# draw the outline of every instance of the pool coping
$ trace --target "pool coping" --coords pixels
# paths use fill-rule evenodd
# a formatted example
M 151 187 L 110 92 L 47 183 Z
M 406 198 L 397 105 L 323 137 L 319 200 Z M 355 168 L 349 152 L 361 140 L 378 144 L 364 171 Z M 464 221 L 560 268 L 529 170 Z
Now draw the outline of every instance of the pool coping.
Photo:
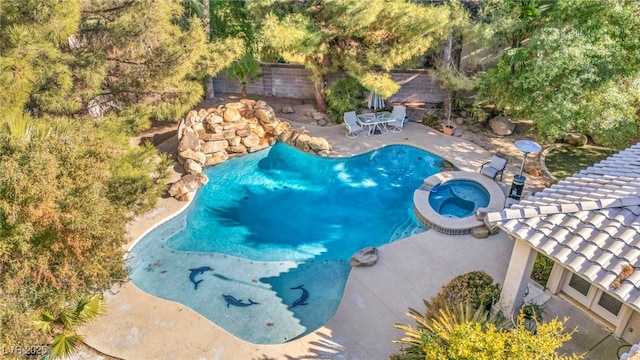
M 447 171 L 435 174 L 425 179 L 422 186 L 414 192 L 414 211 L 417 218 L 426 228 L 450 235 L 462 235 L 471 233 L 473 229 L 480 226 L 485 226 L 481 215 L 493 211 L 499 211 L 503 209 L 506 199 L 501 186 L 492 179 L 479 173 L 464 171 Z M 432 188 L 452 180 L 466 180 L 475 182 L 482 186 L 488 191 L 490 198 L 488 205 L 486 207 L 477 209 L 476 216 L 470 216 L 463 218 L 454 218 L 441 215 L 434 210 L 429 203 L 429 198 Z

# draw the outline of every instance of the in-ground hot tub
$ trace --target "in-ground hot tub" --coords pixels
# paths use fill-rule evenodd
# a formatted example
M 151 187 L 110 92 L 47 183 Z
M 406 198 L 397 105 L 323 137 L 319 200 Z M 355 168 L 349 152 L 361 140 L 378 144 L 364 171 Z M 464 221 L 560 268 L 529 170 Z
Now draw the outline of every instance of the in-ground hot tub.
M 440 215 L 452 218 L 462 218 L 474 215 L 477 209 L 486 207 L 489 203 L 490 196 L 488 191 L 484 187 L 478 183 L 470 180 L 459 179 L 457 180 L 451 180 L 431 188 L 429 198 L 429 203 L 434 210 Z
M 414 209 L 416 217 L 425 228 L 432 229 L 449 235 L 469 234 L 473 228 L 484 225 L 482 220 L 476 218 L 475 214 L 479 211 L 487 212 L 492 211 L 501 211 L 504 207 L 506 197 L 502 188 L 494 180 L 479 173 L 460 171 L 449 171 L 439 173 L 425 179 L 423 185 L 414 192 Z

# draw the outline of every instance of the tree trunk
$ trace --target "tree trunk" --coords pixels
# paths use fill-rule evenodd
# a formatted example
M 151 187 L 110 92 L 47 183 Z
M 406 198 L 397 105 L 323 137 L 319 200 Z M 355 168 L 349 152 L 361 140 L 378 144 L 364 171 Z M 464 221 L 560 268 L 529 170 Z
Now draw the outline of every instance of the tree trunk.
M 241 86 L 241 98 L 243 99 L 247 99 L 248 94 L 247 91 L 247 87 L 246 83 L 243 83 Z
M 320 80 L 314 83 L 314 91 L 316 106 L 315 105 L 316 110 L 320 112 L 324 112 L 326 109 L 326 105 L 324 97 L 325 84 L 324 77 L 324 75 L 320 76 Z
M 210 0 L 203 0 L 204 13 L 203 14 L 203 20 L 208 42 L 212 41 L 211 40 L 210 35 Z M 213 80 L 213 76 L 209 76 L 205 88 L 205 99 L 214 99 L 215 95 Z
M 204 6 L 203 14 L 203 18 L 204 26 L 207 36 L 207 40 L 211 42 L 210 33 L 210 0 L 203 0 L 203 8 Z
M 443 51 L 443 60 L 442 66 L 445 71 L 449 71 L 451 67 L 451 63 L 453 43 L 453 35 L 451 32 L 447 38 L 446 46 Z M 444 89 L 446 93 L 444 97 L 444 101 L 443 106 L 446 112 L 446 121 L 445 126 L 451 125 L 450 122 L 452 109 L 453 95 L 453 90 L 448 86 Z

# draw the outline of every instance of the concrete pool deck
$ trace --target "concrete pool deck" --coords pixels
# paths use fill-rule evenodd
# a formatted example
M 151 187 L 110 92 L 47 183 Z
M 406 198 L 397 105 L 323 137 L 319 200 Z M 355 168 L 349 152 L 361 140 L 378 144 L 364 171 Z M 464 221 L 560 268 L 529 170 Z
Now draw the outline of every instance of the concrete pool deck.
M 371 267 L 353 269 L 347 282 L 343 299 L 336 314 L 325 326 L 302 338 L 279 345 L 256 345 L 238 339 L 182 304 L 164 300 L 143 292 L 129 282 L 106 293 L 108 309 L 106 315 L 83 327 L 80 331 L 89 347 L 112 357 L 126 359 L 365 359 L 386 359 L 400 347 L 391 341 L 403 337 L 403 332 L 394 328 L 395 323 L 413 323 L 405 314 L 410 307 L 420 310 L 424 310 L 423 299 L 430 299 L 453 277 L 473 270 L 483 270 L 493 277 L 496 282 L 503 283 L 513 243 L 503 232 L 482 240 L 466 235 L 449 236 L 433 231 L 428 231 L 380 247 L 379 262 Z M 346 138 L 344 126 L 305 126 L 311 136 L 324 136 L 332 145 L 337 156 L 355 155 L 389 144 L 404 144 L 418 146 L 448 160 L 460 169 L 477 172 L 481 164 L 492 157 L 487 151 L 473 144 L 455 137 L 447 136 L 419 124 L 409 123 L 402 132 L 370 136 L 362 135 L 355 139 Z M 588 352 L 586 359 L 617 359 L 609 355 L 623 344 L 603 328 L 579 313 L 574 317 L 571 306 L 563 306 L 562 299 L 553 298 L 548 303 L 547 314 L 568 315 L 581 328 L 567 348 L 572 351 Z M 155 210 L 131 223 L 129 235 L 133 242 L 155 225 L 179 211 L 188 204 L 169 198 L 161 198 Z M 507 169 L 504 179 L 511 179 L 518 167 L 512 163 Z

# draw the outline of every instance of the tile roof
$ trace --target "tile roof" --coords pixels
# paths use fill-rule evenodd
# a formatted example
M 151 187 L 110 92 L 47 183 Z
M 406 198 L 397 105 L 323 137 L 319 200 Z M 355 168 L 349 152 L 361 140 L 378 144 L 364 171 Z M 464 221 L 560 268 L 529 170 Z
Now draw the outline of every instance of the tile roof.
M 487 219 L 508 233 L 527 242 L 532 246 L 623 301 L 640 311 L 640 224 L 640 142 L 529 197 L 500 212 L 488 213 Z M 627 264 L 635 267 L 635 271 L 623 281 L 618 289 L 610 288 L 611 283 L 615 280 Z

